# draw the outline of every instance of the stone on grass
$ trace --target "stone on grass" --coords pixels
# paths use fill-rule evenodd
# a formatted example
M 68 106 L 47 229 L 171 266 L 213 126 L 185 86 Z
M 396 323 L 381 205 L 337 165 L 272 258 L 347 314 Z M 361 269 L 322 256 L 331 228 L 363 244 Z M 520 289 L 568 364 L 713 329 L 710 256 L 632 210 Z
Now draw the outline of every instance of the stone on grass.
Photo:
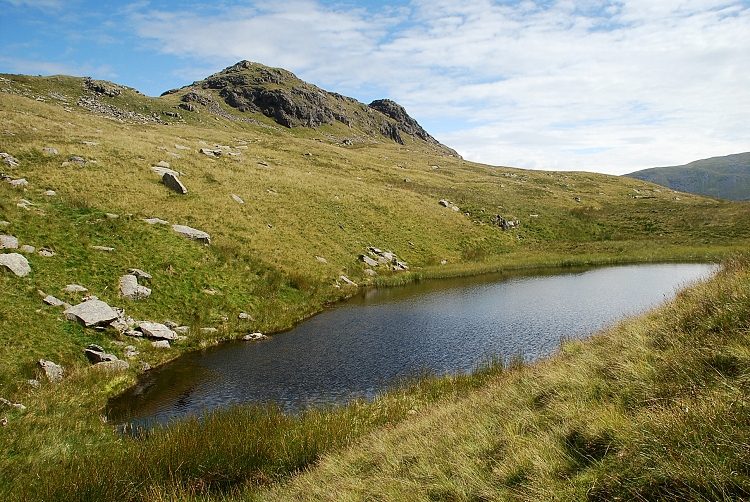
M 244 204 L 245 202 L 239 195 L 235 194 L 231 194 L 231 198 L 236 202 L 240 204 Z
M 19 163 L 18 159 L 17 159 L 11 155 L 5 152 L 0 152 L 0 162 L 5 164 L 11 167 L 16 167 L 20 164 Z
M 120 359 L 115 360 L 107 361 L 100 362 L 93 365 L 93 369 L 94 368 L 99 371 L 112 372 L 118 372 L 127 370 L 130 366 L 128 362 Z
M 119 317 L 117 312 L 105 302 L 97 299 L 90 299 L 79 304 L 68 308 L 64 312 L 66 316 L 69 320 L 76 320 L 82 323 L 87 327 L 107 326 Z
M 124 357 L 127 358 L 133 358 L 139 355 L 139 352 L 134 345 L 129 345 L 124 348 Z
M 113 213 L 105 213 L 105 217 L 108 219 L 117 219 L 121 216 L 119 214 Z
M 5 220 L 0 220 L 0 227 L 6 227 L 10 225 L 10 222 Z
M 25 187 L 29 185 L 28 181 L 24 178 L 20 178 L 18 179 L 14 179 L 9 181 L 10 185 L 13 187 L 17 188 L 21 188 Z
M 143 299 L 149 297 L 151 293 L 151 289 L 138 284 L 138 279 L 136 275 L 128 274 L 120 277 L 119 282 L 120 294 L 124 297 L 133 300 Z
M 158 341 L 154 341 L 150 344 L 155 348 L 162 348 L 169 349 L 170 345 L 169 341 L 165 340 L 160 340 Z
M 13 408 L 22 411 L 26 410 L 26 406 L 22 404 L 18 403 L 14 403 L 10 401 L 7 399 L 0 397 L 0 405 L 1 405 Z
M 0 235 L 0 249 L 16 249 L 19 247 L 19 243 L 18 239 L 14 236 L 8 235 Z
M 357 284 L 349 279 L 347 276 L 343 275 L 341 275 L 339 279 L 348 285 L 353 286 L 357 286 Z
M 221 150 L 215 150 L 206 148 L 202 148 L 198 151 L 210 157 L 217 157 L 221 155 L 222 154 Z
M 169 168 L 171 167 L 170 163 L 162 160 L 155 164 L 154 167 Z
M 31 272 L 31 268 L 26 258 L 22 255 L 18 253 L 8 253 L 4 254 L 0 254 L 0 267 L 4 267 L 8 269 L 18 277 L 25 277 Z
M 71 293 L 84 293 L 88 292 L 88 289 L 78 284 L 67 284 L 63 289 L 64 292 Z
M 46 155 L 57 155 L 60 153 L 59 152 L 56 148 L 50 147 L 44 147 L 42 150 L 42 152 Z
M 188 333 L 189 331 L 189 327 L 187 326 L 178 326 L 174 328 L 174 330 L 175 332 L 181 335 L 184 335 Z
M 210 235 L 205 232 L 188 226 L 175 224 L 171 228 L 176 232 L 192 240 L 196 240 L 210 246 Z
M 89 344 L 84 351 L 84 353 L 88 360 L 93 364 L 109 361 L 117 361 L 118 359 L 115 355 L 106 353 L 103 348 L 99 346 L 94 344 Z
M 370 257 L 366 255 L 360 255 L 360 260 L 364 262 L 367 265 L 371 267 L 376 267 L 380 264 L 377 261 Z
M 35 253 L 36 249 L 34 246 L 28 245 L 21 245 L 19 249 L 22 253 L 31 254 Z
M 163 324 L 147 321 L 138 322 L 138 328 L 146 337 L 161 340 L 173 340 L 177 338 L 177 334 L 169 328 Z
M 55 254 L 52 250 L 45 248 L 43 248 L 38 251 L 38 254 L 43 257 L 51 257 L 55 256 Z
M 133 275 L 137 277 L 139 279 L 144 279 L 148 280 L 152 279 L 152 276 L 148 273 L 140 269 L 134 268 L 130 268 L 129 270 L 128 268 L 128 273 Z
M 162 183 L 169 188 L 174 191 L 180 194 L 187 194 L 188 190 L 187 189 L 177 176 L 168 172 L 163 174 L 162 179 Z
M 46 190 L 43 194 L 46 196 L 50 197 L 57 196 L 56 191 L 52 190 Z
M 90 247 L 92 249 L 105 252 L 112 252 L 116 249 L 114 247 L 95 245 Z
M 200 330 L 202 333 L 209 334 L 213 334 L 218 332 L 218 329 L 213 327 L 202 327 L 204 328 L 200 328 Z
M 64 306 L 68 307 L 70 306 L 61 300 L 51 295 L 47 295 L 43 298 L 43 302 L 47 304 L 55 307 Z
M 39 360 L 38 365 L 44 372 L 46 377 L 50 382 L 55 383 L 61 381 L 63 377 L 64 373 L 63 367 L 51 361 L 45 360 Z
M 158 218 L 145 218 L 147 219 L 142 220 L 151 225 L 161 224 L 162 225 L 168 225 L 169 223 L 168 221 Z
M 251 320 L 251 316 L 245 312 L 240 312 L 238 315 L 238 319 L 243 320 Z
M 371 277 L 373 277 L 377 275 L 377 272 L 369 268 L 364 270 L 365 275 L 367 275 Z
M 170 169 L 166 167 L 154 166 L 152 166 L 151 169 L 154 173 L 162 177 L 166 174 L 170 174 L 176 177 L 181 175 L 181 173 L 177 171 Z
M 315 256 L 316 261 L 323 264 L 327 264 L 328 262 L 326 258 L 319 256 Z

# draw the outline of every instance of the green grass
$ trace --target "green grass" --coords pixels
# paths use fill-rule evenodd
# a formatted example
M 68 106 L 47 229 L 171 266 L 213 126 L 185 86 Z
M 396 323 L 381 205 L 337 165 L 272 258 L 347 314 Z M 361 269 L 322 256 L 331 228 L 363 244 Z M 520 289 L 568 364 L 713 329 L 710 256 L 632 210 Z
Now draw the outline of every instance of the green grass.
M 750 205 L 679 194 L 636 180 L 588 173 L 542 172 L 480 165 L 447 156 L 408 138 L 403 146 L 336 124 L 315 129 L 285 129 L 263 116 L 249 114 L 257 123 L 220 119 L 203 110 L 177 119 L 164 114 L 177 109 L 178 97 L 148 98 L 130 90 L 102 102 L 149 116 L 156 112 L 167 124 L 139 124 L 112 120 L 87 112 L 74 104 L 83 93 L 82 80 L 69 77 L 40 78 L 4 75 L 0 85 L 0 149 L 20 159 L 19 168 L 1 167 L 8 175 L 29 179 L 30 187 L 20 191 L 0 182 L 0 219 L 11 223 L 0 231 L 17 236 L 22 243 L 55 250 L 52 259 L 30 254 L 31 275 L 22 279 L 0 271 L 0 396 L 25 404 L 27 412 L 7 411 L 8 425 L 0 429 L 0 492 L 22 494 L 32 472 L 40 476 L 52 466 L 73 466 L 96 450 L 109 450 L 116 459 L 124 447 L 101 417 L 107 400 L 134 383 L 142 361 L 155 366 L 183 353 L 256 331 L 272 332 L 284 329 L 357 291 L 338 280 L 343 273 L 362 286 L 388 286 L 433 278 L 532 268 L 660 261 L 716 261 L 746 247 L 750 241 Z M 134 319 L 171 320 L 192 327 L 188 338 L 168 350 L 154 350 L 148 342 L 79 327 L 63 318 L 61 310 L 43 305 L 39 290 L 73 303 L 80 297 L 60 292 L 67 283 L 80 283 L 109 304 L 123 307 Z M 135 344 L 141 353 L 125 373 L 106 375 L 91 370 L 82 350 L 94 342 L 121 357 L 124 344 Z M 380 270 L 374 279 L 368 278 L 358 257 L 369 245 L 392 250 L 409 263 L 410 272 L 398 274 Z M 136 302 L 119 299 L 116 280 L 132 266 L 153 274 L 151 298 Z M 145 217 L 157 217 L 209 231 L 213 242 L 209 248 L 182 239 L 166 227 L 145 225 Z M 148 168 L 163 159 L 182 172 L 190 194 L 182 196 L 169 192 Z M 42 357 L 63 364 L 67 376 L 62 384 L 31 388 L 26 380 L 37 376 L 36 361 Z M 198 152 L 199 147 L 232 144 L 240 155 L 211 159 Z M 521 219 L 521 228 L 505 232 L 490 223 L 495 214 Z M 170 493 L 164 472 L 151 480 L 156 493 Z M 307 459 L 353 440 L 347 437 L 319 447 Z M 80 155 L 91 161 L 82 167 L 61 165 L 71 155 Z M 354 133 L 368 139 L 349 148 L 340 142 Z M 459 213 L 438 205 L 443 197 L 462 207 Z M 21 197 L 36 204 L 28 211 L 16 206 Z M 113 246 L 113 254 L 94 251 L 92 245 Z M 400 420 L 398 412 L 370 425 Z M 59 149 L 58 157 L 41 153 L 47 146 Z M 217 334 L 200 333 L 199 327 L 219 327 Z M 243 484 L 242 475 L 233 473 L 230 485 Z M 229 198 L 234 192 L 247 202 L 242 206 Z M 250 313 L 252 320 L 239 321 L 239 312 Z M 46 189 L 55 189 L 57 197 L 43 196 Z M 236 409 L 235 414 L 262 412 Z M 224 105 L 229 115 L 241 116 Z

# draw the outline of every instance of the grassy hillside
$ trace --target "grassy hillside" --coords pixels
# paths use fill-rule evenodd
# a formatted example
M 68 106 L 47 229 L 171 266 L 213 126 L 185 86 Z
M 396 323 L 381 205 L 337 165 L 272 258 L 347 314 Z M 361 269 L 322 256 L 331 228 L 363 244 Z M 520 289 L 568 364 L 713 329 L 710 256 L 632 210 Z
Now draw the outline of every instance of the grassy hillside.
M 750 201 L 750 152 L 742 153 L 700 160 L 681 166 L 660 167 L 647 169 L 631 173 L 625 176 L 655 183 L 675 190 L 730 200 Z
M 256 331 L 274 333 L 357 291 L 341 279 L 342 274 L 361 286 L 397 284 L 417 279 L 525 267 L 668 260 L 714 260 L 747 246 L 750 239 L 750 206 L 672 192 L 637 180 L 587 173 L 540 172 L 484 166 L 464 161 L 435 144 L 404 134 L 403 144 L 338 121 L 315 128 L 284 127 L 263 114 L 233 109 L 212 89 L 202 90 L 214 98 L 213 105 L 185 111 L 180 92 L 150 99 L 133 90 L 69 77 L 42 78 L 0 75 L 0 150 L 17 158 L 19 165 L 1 164 L 0 169 L 9 179 L 26 178 L 28 186 L 17 188 L 0 181 L 0 233 L 16 236 L 22 245 L 50 249 L 55 256 L 26 255 L 33 271 L 23 279 L 0 269 L 0 396 L 25 405 L 27 410 L 0 409 L 8 424 L 0 429 L 0 495 L 21 495 L 30 479 L 51 467 L 91 456 L 93 451 L 117 452 L 122 445 L 102 415 L 106 399 L 130 386 L 145 365 L 156 365 L 183 353 Z M 153 348 L 148 340 L 126 337 L 116 331 L 85 328 L 64 318 L 61 308 L 43 304 L 41 292 L 75 305 L 84 295 L 61 290 L 73 282 L 84 286 L 93 294 L 138 320 L 171 321 L 190 327 L 187 336 L 167 349 Z M 124 359 L 127 344 L 139 351 L 126 371 L 110 373 L 93 370 L 82 351 L 91 342 Z M 370 246 L 391 250 L 409 264 L 409 272 L 391 272 L 378 267 L 373 278 L 358 257 Z M 151 297 L 135 301 L 120 297 L 117 279 L 132 267 L 150 272 Z M 203 230 L 212 235 L 210 247 L 183 238 L 164 225 L 149 225 L 142 220 L 153 217 Z M 150 167 L 164 160 L 180 173 L 189 193 L 182 196 L 166 188 Z M 66 368 L 63 382 L 53 386 L 40 377 L 37 359 L 53 360 Z M 520 221 L 520 227 L 504 231 L 496 224 L 497 216 Z M 204 155 L 199 149 L 222 150 L 220 157 Z M 441 198 L 450 200 L 459 210 L 440 206 Z M 315 459 L 318 451 L 307 456 L 297 467 Z M 28 385 L 31 378 L 42 380 L 39 388 Z M 115 248 L 108 253 L 92 246 Z

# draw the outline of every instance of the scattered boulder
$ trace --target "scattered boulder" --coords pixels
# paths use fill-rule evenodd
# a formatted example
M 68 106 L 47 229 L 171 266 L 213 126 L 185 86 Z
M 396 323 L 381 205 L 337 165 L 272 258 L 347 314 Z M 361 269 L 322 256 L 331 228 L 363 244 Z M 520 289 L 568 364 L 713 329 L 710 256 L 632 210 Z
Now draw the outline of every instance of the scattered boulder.
M 93 368 L 100 371 L 111 372 L 120 372 L 129 369 L 130 364 L 126 361 L 118 359 L 108 361 L 104 361 L 94 364 Z
M 59 152 L 56 148 L 50 147 L 45 147 L 42 149 L 42 153 L 46 155 L 52 155 L 52 156 L 60 154 L 59 153 Z
M 21 188 L 25 187 L 29 185 L 28 181 L 24 178 L 19 178 L 21 179 L 13 179 L 9 181 L 10 185 L 15 188 Z
M 341 275 L 340 278 L 340 280 L 344 282 L 346 284 L 352 286 L 357 286 L 357 284 L 351 280 L 345 275 Z
M 63 289 L 64 292 L 69 293 L 84 293 L 88 292 L 88 289 L 80 285 L 76 284 L 67 284 Z
M 327 264 L 328 262 L 326 258 L 319 256 L 315 256 L 315 258 L 319 263 L 323 264 Z
M 197 107 L 194 105 L 195 104 L 182 102 L 178 106 L 183 109 L 187 111 L 193 112 L 197 111 Z
M 251 333 L 243 336 L 242 339 L 245 341 L 255 341 L 268 339 L 269 337 L 259 332 L 254 332 L 256 333 Z
M 79 304 L 68 308 L 64 312 L 66 316 L 69 320 L 76 320 L 82 323 L 87 327 L 106 326 L 116 320 L 119 316 L 117 312 L 105 302 L 97 299 L 90 299 Z
M 39 255 L 43 257 L 51 257 L 55 256 L 55 252 L 47 248 L 43 248 L 38 251 Z
M 120 294 L 124 297 L 133 300 L 143 299 L 149 297 L 151 293 L 151 289 L 138 284 L 138 277 L 132 274 L 128 274 L 120 277 L 119 282 Z
M 166 167 L 160 166 L 152 166 L 151 168 L 152 172 L 153 172 L 161 177 L 162 177 L 166 174 L 170 174 L 177 177 L 178 176 L 182 175 L 183 174 L 177 171 Z
M 134 275 L 139 279 L 151 280 L 152 278 L 151 274 L 148 273 L 140 269 L 134 268 L 130 268 L 132 269 L 128 269 L 128 273 Z
M 23 253 L 28 254 L 32 254 L 36 252 L 36 248 L 30 245 L 23 245 L 18 249 Z
M 43 299 L 42 301 L 48 305 L 54 306 L 55 307 L 64 306 L 67 308 L 71 306 L 66 303 L 51 295 L 46 295 Z
M 53 197 L 57 195 L 55 190 L 47 190 L 42 194 L 49 197 Z
M 0 249 L 16 249 L 19 247 L 19 243 L 18 239 L 14 236 L 8 235 L 0 235 Z
M 151 342 L 151 345 L 155 348 L 165 349 L 169 349 L 171 347 L 169 341 L 165 340 L 157 340 L 159 341 L 155 341 Z
M 31 387 L 35 389 L 39 388 L 41 386 L 40 382 L 36 379 L 28 379 L 27 382 L 27 384 Z
M 252 320 L 252 317 L 248 314 L 245 312 L 240 312 L 238 315 L 238 319 L 243 320 Z
M 149 224 L 152 225 L 160 224 L 161 225 L 169 225 L 169 221 L 163 220 L 159 218 L 147 218 L 142 221 L 144 221 Z
M 371 277 L 373 277 L 377 275 L 377 272 L 369 268 L 364 270 L 365 275 L 367 275 Z
M 111 252 L 116 251 L 114 247 L 105 246 L 95 245 L 90 247 L 92 249 L 104 252 Z
M 94 344 L 89 344 L 84 351 L 84 353 L 88 360 L 93 364 L 95 364 L 110 361 L 117 361 L 118 359 L 115 355 L 106 353 L 103 348 L 99 346 Z
M 184 225 L 172 224 L 172 229 L 176 232 L 192 240 L 196 240 L 210 246 L 210 235 L 207 233 Z
M 200 148 L 199 152 L 210 157 L 217 157 L 221 156 L 222 152 L 220 149 L 215 150 L 206 148 Z
M 505 231 L 514 228 L 520 227 L 520 221 L 516 219 L 517 220 L 511 220 L 507 219 L 500 215 L 495 215 L 492 219 L 492 223 L 498 226 Z
M 52 383 L 56 383 L 61 381 L 64 375 L 64 368 L 51 361 L 43 360 L 39 360 L 38 365 L 44 372 L 47 379 Z
M 134 345 L 129 345 L 124 348 L 124 357 L 127 358 L 133 358 L 139 355 L 139 352 Z
M 20 162 L 16 158 L 9 154 L 5 152 L 0 152 L 0 163 L 3 163 L 13 168 L 18 167 L 18 166 Z
M 169 188 L 176 192 L 180 194 L 187 194 L 188 190 L 187 189 L 177 176 L 169 172 L 165 172 L 162 177 L 162 183 Z
M 0 267 L 5 267 L 19 277 L 25 277 L 31 272 L 31 268 L 26 258 L 22 255 L 18 253 L 7 253 L 5 254 L 0 254 Z
M 146 337 L 161 340 L 173 340 L 177 339 L 177 334 L 169 328 L 163 324 L 147 321 L 143 321 L 138 324 L 137 329 L 141 331 Z
M 187 326 L 178 326 L 174 328 L 174 330 L 175 332 L 180 335 L 186 335 L 189 331 L 190 328 Z
M 579 197 L 574 197 L 574 199 L 575 201 L 580 203 L 581 202 L 581 198 Z
M 10 401 L 7 399 L 0 397 L 0 405 L 13 408 L 22 411 L 26 410 L 26 406 L 22 404 L 18 403 L 14 403 Z
M 235 194 L 231 194 L 231 198 L 236 202 L 240 204 L 245 204 L 245 202 L 239 195 Z
M 109 212 L 105 213 L 105 217 L 108 219 L 117 219 L 121 216 L 119 214 L 113 213 L 107 213 Z
M 380 264 L 377 261 L 372 258 L 364 254 L 359 257 L 361 261 L 362 261 L 367 265 L 371 267 L 376 267 Z
M 87 163 L 86 159 L 80 156 L 75 155 L 71 155 L 68 159 L 68 161 L 63 163 L 63 167 L 71 164 L 75 164 L 79 166 L 83 166 Z

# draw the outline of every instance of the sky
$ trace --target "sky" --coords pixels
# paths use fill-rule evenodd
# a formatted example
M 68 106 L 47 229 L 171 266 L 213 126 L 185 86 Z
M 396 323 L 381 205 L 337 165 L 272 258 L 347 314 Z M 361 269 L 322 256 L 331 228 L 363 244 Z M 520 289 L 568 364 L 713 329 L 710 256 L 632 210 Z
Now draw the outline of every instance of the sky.
M 430 133 L 469 160 L 497 165 L 556 170 L 580 170 L 619 174 L 656 166 L 681 164 L 702 158 L 750 151 L 750 0 L 634 0 L 630 1 L 512 0 L 393 0 L 389 1 L 309 0 L 126 1 L 64 0 L 0 0 L 0 73 L 67 74 L 112 80 L 155 96 L 168 89 L 184 86 L 244 59 L 287 69 L 306 81 L 365 102 L 386 97 L 399 102 Z

